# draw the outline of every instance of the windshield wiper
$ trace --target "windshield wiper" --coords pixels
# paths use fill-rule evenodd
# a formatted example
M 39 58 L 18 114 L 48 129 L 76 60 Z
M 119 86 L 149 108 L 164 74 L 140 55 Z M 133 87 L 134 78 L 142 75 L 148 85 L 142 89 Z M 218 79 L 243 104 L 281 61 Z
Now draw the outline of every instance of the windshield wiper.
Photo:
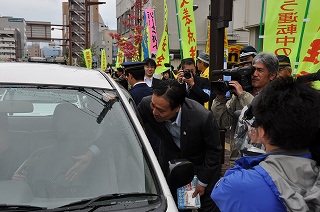
M 0 204 L 0 211 L 13 211 L 17 212 L 22 211 L 36 211 L 43 210 L 47 209 L 45 207 L 41 207 L 28 205 L 16 205 L 4 204 Z
M 148 200 L 151 198 L 155 197 L 159 198 L 161 196 L 157 194 L 145 193 L 118 193 L 116 194 L 112 194 L 104 195 L 96 197 L 90 199 L 86 199 L 68 204 L 54 209 L 49 209 L 46 211 L 50 212 L 63 211 L 67 209 L 68 211 L 77 210 L 93 207 L 91 208 L 97 208 L 107 206 L 118 205 L 122 198 L 123 199 L 130 197 L 136 197 L 141 199 Z M 106 203 L 104 204 L 101 202 L 105 201 L 109 201 L 107 200 L 115 200 L 115 201 Z M 125 202 L 126 204 L 129 202 Z M 120 200 L 120 201 L 116 201 L 118 200 Z

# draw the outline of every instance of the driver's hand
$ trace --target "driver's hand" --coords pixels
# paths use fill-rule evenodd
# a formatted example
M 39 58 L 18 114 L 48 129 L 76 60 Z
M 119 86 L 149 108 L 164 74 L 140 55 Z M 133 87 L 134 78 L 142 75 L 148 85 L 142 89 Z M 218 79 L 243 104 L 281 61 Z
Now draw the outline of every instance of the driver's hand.
M 78 156 L 71 156 L 76 160 L 77 160 L 75 164 L 69 169 L 65 175 L 67 181 L 72 181 L 78 177 L 78 175 L 86 169 L 90 163 L 94 155 L 92 151 L 90 150 L 88 150 L 85 154 Z
M 242 87 L 238 81 L 231 81 L 230 80 L 229 85 L 234 87 L 236 89 L 232 89 L 232 92 L 238 95 L 239 97 L 244 91 Z
M 18 173 L 16 173 L 12 176 L 12 180 L 23 181 L 27 182 L 28 178 L 28 172 L 26 171 L 22 171 Z

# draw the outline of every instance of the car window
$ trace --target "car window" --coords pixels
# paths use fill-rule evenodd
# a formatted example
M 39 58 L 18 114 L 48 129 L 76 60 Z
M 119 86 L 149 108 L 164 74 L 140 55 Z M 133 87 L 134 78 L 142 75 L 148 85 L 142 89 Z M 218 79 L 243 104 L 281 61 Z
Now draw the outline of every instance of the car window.
M 0 131 L 0 137 L 5 139 L 0 142 L 0 148 L 4 146 L 1 142 L 6 143 L 8 152 L 0 165 L 0 190 L 4 186 L 8 187 L 8 180 L 10 180 L 10 192 L 0 195 L 0 204 L 5 204 L 9 201 L 18 204 L 26 204 L 52 208 L 58 207 L 75 201 L 107 194 L 124 193 L 147 193 L 158 194 L 158 185 L 141 144 L 139 136 L 132 122 L 126 109 L 120 98 L 114 90 L 107 90 L 70 87 L 48 87 L 13 85 L 2 86 L 4 93 L 0 102 Z M 67 178 L 67 174 L 83 155 L 89 151 L 94 155 L 88 165 L 71 180 Z M 11 181 L 12 176 L 22 176 L 25 178 Z

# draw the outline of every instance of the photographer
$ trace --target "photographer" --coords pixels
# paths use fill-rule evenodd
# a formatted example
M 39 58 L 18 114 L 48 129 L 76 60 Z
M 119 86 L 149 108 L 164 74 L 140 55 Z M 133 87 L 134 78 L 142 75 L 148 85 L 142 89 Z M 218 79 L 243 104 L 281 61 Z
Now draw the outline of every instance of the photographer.
M 200 77 L 196 75 L 196 68 L 194 59 L 190 58 L 186 58 L 181 61 L 181 70 L 178 71 L 178 77 L 177 79 L 179 83 L 185 83 L 186 85 L 187 94 L 187 98 L 192 99 L 196 101 L 202 105 L 204 105 L 204 103 L 209 101 L 210 93 L 211 93 L 210 88 L 210 82 L 208 79 Z
M 278 69 L 278 60 L 275 55 L 268 53 L 261 52 L 254 57 L 252 64 L 255 70 L 251 76 L 252 91 L 244 91 L 244 90 L 238 81 L 230 81 L 228 85 L 233 86 L 232 92 L 233 94 L 230 100 L 226 100 L 225 94 L 219 94 L 213 101 L 211 109 L 214 115 L 218 122 L 219 129 L 228 129 L 232 125 L 234 112 L 237 110 L 241 110 L 244 106 L 248 105 L 259 92 L 271 81 L 276 77 Z M 230 149 L 230 163 L 233 164 L 235 159 L 241 156 L 240 155 L 234 143 L 233 136 L 231 134 Z

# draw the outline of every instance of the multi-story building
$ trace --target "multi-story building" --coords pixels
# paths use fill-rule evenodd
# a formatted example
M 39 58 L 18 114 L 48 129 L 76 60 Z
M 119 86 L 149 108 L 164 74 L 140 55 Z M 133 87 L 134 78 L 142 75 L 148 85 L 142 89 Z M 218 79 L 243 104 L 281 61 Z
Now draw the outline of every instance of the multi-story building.
M 110 33 L 116 33 L 116 30 L 115 30 L 106 29 L 102 30 L 103 39 L 103 43 L 102 43 L 105 47 L 107 62 L 109 64 L 115 64 L 116 60 L 116 52 L 114 52 L 114 48 L 115 46 L 113 42 L 113 40 L 109 34 Z
M 71 35 L 72 49 L 73 54 L 72 56 L 75 60 L 76 64 L 79 58 L 82 57 L 82 50 L 89 48 L 97 50 L 92 52 L 93 56 L 93 60 L 100 60 L 100 49 L 106 48 L 104 42 L 107 39 L 103 32 L 103 31 L 108 29 L 98 11 L 98 0 L 72 0 L 74 1 L 62 2 L 63 20 L 63 31 L 62 36 L 66 43 L 62 46 L 68 46 L 67 43 L 70 35 Z M 64 47 L 64 52 L 66 51 L 66 47 Z M 66 27 L 70 25 L 72 27 Z M 71 30 L 71 33 L 68 31 Z
M 1 36 L 0 45 L 0 58 L 4 59 L 13 60 L 19 60 L 22 56 L 26 55 L 26 49 L 25 51 L 26 41 L 26 24 L 24 19 L 22 18 L 15 18 L 6 16 L 2 16 L 1 18 L 0 16 L 0 38 Z
M 38 43 L 33 43 L 33 44 L 28 46 L 28 57 L 42 57 L 40 46 L 40 44 Z

